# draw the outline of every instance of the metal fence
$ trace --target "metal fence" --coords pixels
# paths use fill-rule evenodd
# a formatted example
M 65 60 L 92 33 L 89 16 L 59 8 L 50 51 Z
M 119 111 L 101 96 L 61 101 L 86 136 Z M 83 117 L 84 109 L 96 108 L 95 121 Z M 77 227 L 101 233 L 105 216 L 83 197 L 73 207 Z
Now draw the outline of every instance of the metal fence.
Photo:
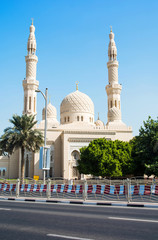
M 134 178 L 129 179 L 122 179 L 124 180 L 116 179 L 115 180 L 109 179 L 94 179 L 84 180 L 50 179 L 47 180 L 46 184 L 43 184 L 42 180 L 38 181 L 31 179 L 25 179 L 24 184 L 21 184 L 19 179 L 12 180 L 0 179 L 0 196 L 4 196 L 25 197 L 32 197 L 53 199 L 53 198 L 76 199 L 90 200 L 111 201 L 143 202 L 158 202 L 158 179 L 150 179 Z

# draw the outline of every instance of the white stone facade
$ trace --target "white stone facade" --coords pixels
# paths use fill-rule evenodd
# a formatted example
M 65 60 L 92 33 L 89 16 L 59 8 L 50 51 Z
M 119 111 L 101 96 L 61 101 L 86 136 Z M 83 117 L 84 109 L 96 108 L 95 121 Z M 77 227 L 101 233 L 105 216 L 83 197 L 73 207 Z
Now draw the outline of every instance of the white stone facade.
M 121 115 L 121 105 L 120 96 L 122 87 L 118 82 L 118 70 L 117 51 L 112 30 L 109 35 L 110 41 L 108 51 L 109 60 L 107 64 L 108 70 L 108 77 L 109 81 L 106 90 L 108 101 L 108 108 L 107 110 L 108 120 L 106 125 L 99 119 L 95 122 L 94 106 L 93 101 L 85 94 L 79 91 L 77 86 L 76 91 L 75 91 L 64 98 L 60 106 L 60 124 L 58 121 L 56 108 L 50 103 L 48 104 L 47 111 L 47 146 L 51 147 L 50 171 L 48 171 L 47 176 L 54 177 L 60 177 L 68 179 L 77 178 L 81 177 L 77 170 L 77 163 L 80 157 L 79 151 L 81 147 L 87 146 L 93 139 L 104 138 L 113 140 L 120 139 L 118 140 L 129 141 L 132 137 L 132 128 L 127 126 L 122 122 Z M 30 27 L 30 33 L 27 46 L 27 56 L 25 57 L 26 65 L 26 79 L 23 80 L 24 98 L 24 108 L 23 113 L 28 114 L 36 114 L 37 93 L 34 91 L 38 89 L 39 83 L 36 79 L 36 67 L 38 59 L 36 55 L 36 51 L 35 28 L 32 23 Z M 3 156 L 0 160 L 0 167 L 6 167 L 6 176 L 10 178 L 15 178 L 19 177 L 20 171 L 20 154 L 17 150 L 6 162 L 6 165 L 2 163 Z M 39 153 L 33 154 L 27 153 L 25 154 L 26 164 L 26 175 L 30 177 L 37 175 L 42 179 L 42 170 L 39 170 Z M 36 127 L 44 133 L 45 113 L 45 109 L 43 109 L 42 116 L 42 122 Z

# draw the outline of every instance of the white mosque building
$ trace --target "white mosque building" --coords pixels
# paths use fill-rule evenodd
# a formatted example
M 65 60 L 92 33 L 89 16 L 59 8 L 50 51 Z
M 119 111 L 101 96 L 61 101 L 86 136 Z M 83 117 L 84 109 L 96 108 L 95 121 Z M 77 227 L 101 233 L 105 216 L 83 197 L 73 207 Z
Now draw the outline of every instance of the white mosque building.
M 106 85 L 106 89 L 108 105 L 107 113 L 108 119 L 106 125 L 99 119 L 95 122 L 94 106 L 93 102 L 88 95 L 78 90 L 78 83 L 76 86 L 76 90 L 65 97 L 60 105 L 60 122 L 58 122 L 56 108 L 49 102 L 47 109 L 47 138 L 46 142 L 48 147 L 50 147 L 50 171 L 46 174 L 51 177 L 59 177 L 67 179 L 80 178 L 77 168 L 78 161 L 80 157 L 80 148 L 89 144 L 93 139 L 104 138 L 114 140 L 118 139 L 124 141 L 129 141 L 132 137 L 132 128 L 127 126 L 122 122 L 121 113 L 121 104 L 120 97 L 122 86 L 118 82 L 118 71 L 117 50 L 114 39 L 114 34 L 111 29 L 109 36 L 108 56 L 109 60 L 107 63 L 108 73 L 108 84 Z M 37 90 L 40 84 L 36 79 L 36 70 L 38 59 L 36 55 L 36 49 L 35 28 L 33 24 L 30 27 L 30 32 L 27 45 L 27 56 L 25 57 L 26 65 L 26 77 L 23 81 L 24 97 L 24 107 L 23 114 L 29 114 L 37 115 L 36 109 L 37 95 L 36 89 Z M 0 176 L 8 178 L 16 178 L 20 177 L 21 170 L 20 161 L 20 151 L 16 151 L 11 157 L 0 157 Z M 32 177 L 36 175 L 42 178 L 42 170 L 39 169 L 39 153 L 25 153 L 25 173 L 26 177 Z M 42 120 L 37 127 L 40 130 L 44 132 L 45 122 L 45 109 L 42 110 Z

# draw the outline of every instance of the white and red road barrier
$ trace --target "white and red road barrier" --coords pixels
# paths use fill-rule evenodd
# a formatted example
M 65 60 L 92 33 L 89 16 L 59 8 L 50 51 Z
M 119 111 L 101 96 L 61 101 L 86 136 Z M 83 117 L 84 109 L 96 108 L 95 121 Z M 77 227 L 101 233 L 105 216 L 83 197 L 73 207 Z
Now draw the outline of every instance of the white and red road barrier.
M 131 196 L 136 195 L 150 195 L 155 194 L 153 195 L 158 195 L 158 185 L 130 185 L 130 188 L 127 189 L 127 185 L 101 185 L 97 184 L 99 185 L 87 185 L 86 188 L 86 192 L 89 196 L 89 194 L 114 195 L 127 195 L 128 193 L 128 189 L 129 189 L 130 193 Z M 77 185 L 61 184 L 52 184 L 54 185 L 50 185 L 50 190 L 49 188 L 50 193 L 62 193 L 67 194 L 65 193 L 79 194 L 83 194 L 84 190 L 84 185 L 76 184 Z M 48 190 L 48 186 L 43 184 L 20 184 L 19 189 L 19 194 L 22 193 L 46 193 Z M 0 193 L 9 192 L 16 192 L 17 188 L 17 184 L 10 184 L 0 183 Z

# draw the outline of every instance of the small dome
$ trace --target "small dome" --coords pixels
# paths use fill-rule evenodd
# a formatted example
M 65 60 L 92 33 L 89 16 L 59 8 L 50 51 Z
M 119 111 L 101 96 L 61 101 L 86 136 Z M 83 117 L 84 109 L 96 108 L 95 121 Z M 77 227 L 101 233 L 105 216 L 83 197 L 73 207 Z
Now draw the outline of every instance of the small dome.
M 100 126 L 100 127 L 104 126 L 104 123 L 100 120 L 98 119 L 95 123 L 96 126 Z
M 47 105 L 47 118 L 49 118 L 54 119 L 52 118 L 56 119 L 57 117 L 57 112 L 55 107 L 50 103 Z M 42 118 L 44 121 L 45 117 L 45 108 L 43 108 L 42 113 Z
M 61 103 L 60 108 L 60 112 L 61 122 L 62 124 L 66 122 L 64 119 L 67 118 L 69 119 L 68 123 L 76 122 L 80 122 L 80 118 L 82 122 L 87 122 L 93 124 L 94 124 L 94 105 L 90 97 L 83 93 L 77 90 L 76 91 L 71 93 L 65 97 Z
M 114 39 L 114 34 L 111 30 L 109 36 L 110 40 L 113 39 Z

